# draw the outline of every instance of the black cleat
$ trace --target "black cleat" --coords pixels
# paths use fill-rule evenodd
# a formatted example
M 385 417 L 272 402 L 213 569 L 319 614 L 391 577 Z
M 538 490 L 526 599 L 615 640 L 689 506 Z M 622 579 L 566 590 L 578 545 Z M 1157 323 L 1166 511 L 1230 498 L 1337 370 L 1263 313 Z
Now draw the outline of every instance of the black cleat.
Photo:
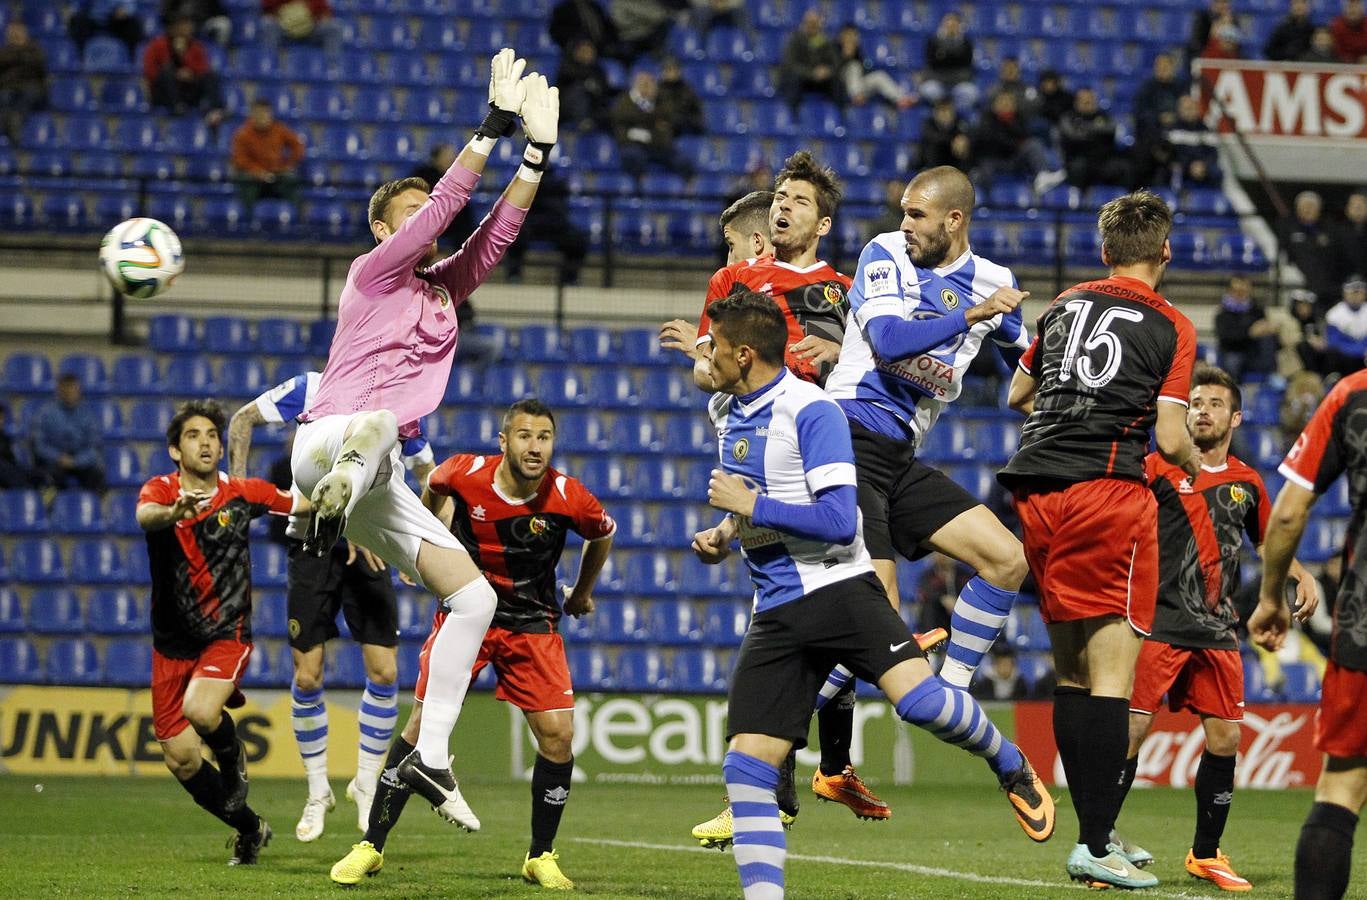
M 270 843 L 272 833 L 269 824 L 263 819 L 259 818 L 258 830 L 250 834 L 239 833 L 228 840 L 227 846 L 233 848 L 233 855 L 228 862 L 228 866 L 253 865 L 257 863 L 261 850 Z
M 795 783 L 796 752 L 791 750 L 780 767 L 780 777 L 776 793 L 777 804 L 782 812 L 793 818 L 798 816 L 800 805 Z
M 220 760 L 220 775 L 224 793 L 224 810 L 228 813 L 236 813 L 245 805 L 249 789 L 245 748 L 243 742 L 239 739 L 236 745 L 236 752 L 229 765 Z
M 422 760 L 416 748 L 398 764 L 397 777 L 415 792 L 428 801 L 442 818 L 470 832 L 479 831 L 481 822 L 466 802 L 459 789 L 457 781 L 450 768 L 438 769 L 425 765 Z

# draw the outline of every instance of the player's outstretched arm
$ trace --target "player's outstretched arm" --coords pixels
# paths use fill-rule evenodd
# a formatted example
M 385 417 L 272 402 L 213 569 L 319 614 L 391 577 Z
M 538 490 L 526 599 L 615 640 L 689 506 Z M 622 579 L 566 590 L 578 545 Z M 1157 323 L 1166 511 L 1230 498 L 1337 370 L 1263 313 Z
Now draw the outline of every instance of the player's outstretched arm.
M 1250 635 L 1254 642 L 1268 650 L 1280 649 L 1290 624 L 1290 611 L 1285 600 L 1285 585 L 1293 555 L 1306 526 L 1315 497 L 1313 492 L 1289 480 L 1282 488 L 1273 506 L 1262 550 L 1263 575 L 1259 600 L 1247 623 Z
M 259 408 L 256 400 L 251 400 L 240 407 L 231 417 L 228 430 L 228 473 L 230 477 L 245 478 L 250 449 L 253 429 L 266 421 Z
M 574 585 L 568 589 L 566 599 L 563 606 L 565 613 L 577 617 L 593 612 L 594 606 L 592 595 L 598 577 L 609 555 L 614 537 L 610 534 L 602 538 L 585 542 L 581 552 L 579 569 Z
M 170 527 L 180 521 L 194 517 L 202 507 L 211 501 L 210 497 L 192 492 L 180 494 L 174 502 L 168 505 L 151 502 L 144 502 L 138 505 L 135 511 L 135 518 L 141 528 L 147 532 L 155 531 Z
M 1161 398 L 1157 404 L 1157 417 L 1155 425 L 1155 439 L 1159 453 L 1169 463 L 1183 469 L 1189 476 L 1194 477 L 1200 472 L 1201 459 L 1193 443 L 1186 421 L 1187 406 L 1183 404 L 1172 402 Z

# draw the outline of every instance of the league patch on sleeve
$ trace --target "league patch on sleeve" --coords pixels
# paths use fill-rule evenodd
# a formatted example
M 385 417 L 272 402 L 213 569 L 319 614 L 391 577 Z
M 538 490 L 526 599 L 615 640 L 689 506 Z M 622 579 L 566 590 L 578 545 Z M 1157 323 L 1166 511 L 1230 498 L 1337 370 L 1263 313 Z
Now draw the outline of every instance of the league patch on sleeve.
M 863 270 L 864 278 L 864 293 L 866 298 L 895 293 L 897 289 L 898 279 L 895 264 L 889 261 L 870 262 Z

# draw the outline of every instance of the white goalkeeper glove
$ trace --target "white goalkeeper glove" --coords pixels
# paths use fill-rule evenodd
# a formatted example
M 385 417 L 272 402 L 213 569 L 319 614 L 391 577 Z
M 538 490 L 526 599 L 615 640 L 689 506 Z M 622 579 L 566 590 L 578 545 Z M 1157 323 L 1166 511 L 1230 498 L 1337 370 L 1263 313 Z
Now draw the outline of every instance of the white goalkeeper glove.
M 524 102 L 525 90 L 522 75 L 527 63 L 510 48 L 503 48 L 491 58 L 490 83 L 488 99 L 490 110 L 477 132 L 480 136 L 491 138 L 509 136 L 514 132 L 517 116 Z
M 542 172 L 549 164 L 549 155 L 558 138 L 559 98 L 558 88 L 549 85 L 545 77 L 537 73 L 532 73 L 523 78 L 525 97 L 521 110 L 523 129 L 529 141 L 523 160 L 529 168 Z

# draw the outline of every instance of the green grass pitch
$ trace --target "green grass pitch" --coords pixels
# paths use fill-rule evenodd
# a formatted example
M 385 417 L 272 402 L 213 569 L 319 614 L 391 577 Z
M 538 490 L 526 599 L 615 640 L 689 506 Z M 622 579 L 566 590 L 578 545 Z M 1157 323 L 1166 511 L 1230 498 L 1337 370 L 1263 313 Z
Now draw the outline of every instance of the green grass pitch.
M 354 807 L 342 799 L 343 779 L 333 783 L 340 802 L 319 842 L 301 845 L 292 832 L 304 798 L 304 780 L 253 779 L 250 801 L 272 824 L 276 837 L 255 868 L 226 868 L 228 830 L 197 808 L 168 775 L 161 778 L 47 778 L 38 792 L 33 776 L 0 776 L 0 897 L 176 897 L 525 898 L 541 893 L 517 876 L 527 843 L 528 785 L 509 781 L 467 779 L 464 793 L 483 821 L 483 831 L 472 836 L 443 823 L 419 800 L 412 801 L 389 843 L 384 871 L 351 890 L 334 887 L 327 870 L 357 839 Z M 1065 878 L 1063 862 L 1077 829 L 1066 795 L 1059 796 L 1058 834 L 1047 845 L 1033 845 L 1014 824 L 1007 802 L 979 767 L 970 763 L 910 788 L 877 787 L 895 811 L 884 823 L 858 821 L 844 808 L 805 794 L 798 822 L 789 835 L 788 889 L 793 898 L 1050 898 L 1083 894 Z M 731 852 L 701 851 L 688 836 L 688 828 L 718 811 L 720 788 L 583 783 L 574 787 L 559 836 L 562 866 L 582 894 L 607 898 L 711 898 L 740 896 Z M 1307 791 L 1247 791 L 1237 793 L 1224 845 L 1241 873 L 1255 884 L 1255 897 L 1290 897 L 1294 846 L 1312 795 Z M 1152 870 L 1163 882 L 1146 897 L 1212 897 L 1221 892 L 1186 875 L 1181 864 L 1191 838 L 1194 802 L 1189 791 L 1157 789 L 1133 791 L 1122 818 L 1124 834 L 1153 851 L 1158 858 Z M 1358 851 L 1349 896 L 1367 897 L 1367 852 Z

